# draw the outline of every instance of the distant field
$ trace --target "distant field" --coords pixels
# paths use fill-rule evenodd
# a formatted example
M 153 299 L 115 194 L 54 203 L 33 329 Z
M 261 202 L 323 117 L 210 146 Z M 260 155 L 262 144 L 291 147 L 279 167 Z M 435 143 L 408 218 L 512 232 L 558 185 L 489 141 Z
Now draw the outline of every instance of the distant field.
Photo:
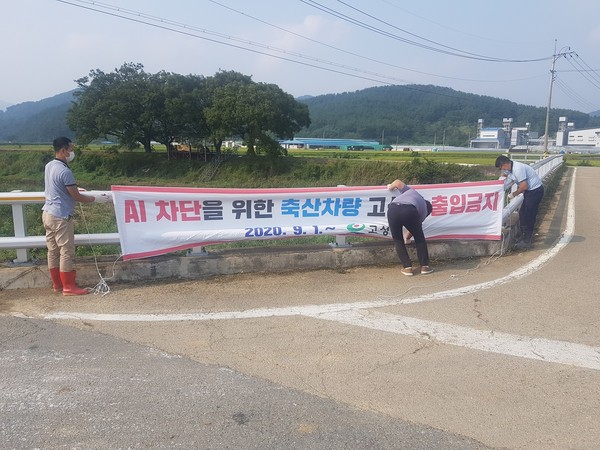
M 600 154 L 568 154 L 564 155 L 564 159 L 565 163 L 569 166 L 589 166 L 600 167 Z
M 424 158 L 430 161 L 461 164 L 469 164 L 493 166 L 497 156 L 506 153 L 506 149 L 496 152 L 477 152 L 473 151 L 463 152 L 450 151 L 446 152 L 442 151 L 379 151 L 375 150 L 353 151 L 330 149 L 323 150 L 319 149 L 289 149 L 288 154 L 293 157 L 316 158 L 351 159 L 386 161 L 410 161 L 416 158 Z M 600 166 L 600 154 L 565 154 L 564 158 L 567 165 L 572 166 Z M 52 151 L 51 144 L 0 144 L 0 152 L 20 150 L 45 152 Z M 83 150 L 103 152 L 115 147 L 108 145 L 90 145 Z M 157 146 L 154 153 L 165 153 L 164 146 Z M 131 151 L 120 150 L 119 152 L 143 153 L 143 149 Z M 540 157 L 538 153 L 526 155 L 534 159 Z M 515 158 L 523 158 L 522 154 L 515 154 Z M 243 155 L 245 150 L 241 148 L 239 153 Z
M 410 161 L 417 157 L 425 158 L 432 161 L 439 162 L 485 165 L 493 165 L 497 154 L 490 152 L 446 152 L 414 151 L 379 151 L 373 150 L 355 151 L 337 150 L 333 149 L 329 150 L 316 150 L 290 149 L 287 154 L 294 157 L 317 158 L 352 159 L 387 161 Z M 18 150 L 47 152 L 53 150 L 50 144 L 0 144 L 0 151 L 13 151 Z M 102 145 L 91 145 L 83 149 L 87 151 L 96 151 L 100 152 L 108 150 L 112 146 Z M 155 153 L 165 153 L 165 149 L 161 146 L 155 149 Z M 238 153 L 244 154 L 245 150 L 241 148 Z M 136 153 L 142 153 L 143 149 L 133 151 Z M 130 151 L 119 150 L 124 153 Z
M 357 151 L 331 150 L 295 150 L 288 150 L 289 156 L 300 157 L 308 157 L 354 159 L 385 161 L 410 161 L 416 158 L 425 158 L 432 161 L 437 162 L 484 165 L 494 165 L 495 158 L 503 152 L 494 153 L 490 152 L 452 152 L 410 151 L 377 151 L 373 150 Z

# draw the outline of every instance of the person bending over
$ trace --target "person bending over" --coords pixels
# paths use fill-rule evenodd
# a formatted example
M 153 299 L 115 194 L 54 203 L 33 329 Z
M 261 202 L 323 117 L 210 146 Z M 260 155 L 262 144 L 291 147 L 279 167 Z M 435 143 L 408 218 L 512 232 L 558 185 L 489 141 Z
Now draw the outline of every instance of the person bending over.
M 434 271 L 430 266 L 427 242 L 425 238 L 422 226 L 423 221 L 431 214 L 432 208 L 431 203 L 427 201 L 415 190 L 411 188 L 400 180 L 396 180 L 388 185 L 388 189 L 394 192 L 395 196 L 388 208 L 387 214 L 388 222 L 397 254 L 403 266 L 401 273 L 408 276 L 413 276 L 413 271 L 412 262 L 408 254 L 405 243 L 405 238 L 403 234 L 403 227 L 407 229 L 414 239 L 416 247 L 417 255 L 421 267 L 420 274 L 428 274 Z

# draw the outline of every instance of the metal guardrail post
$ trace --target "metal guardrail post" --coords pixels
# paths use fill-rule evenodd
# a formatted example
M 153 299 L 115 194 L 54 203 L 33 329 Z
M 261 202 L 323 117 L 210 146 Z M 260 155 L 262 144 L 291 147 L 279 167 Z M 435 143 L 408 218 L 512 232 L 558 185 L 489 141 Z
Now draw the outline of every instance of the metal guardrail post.
M 26 223 L 23 204 L 12 204 L 12 211 L 14 230 L 14 237 L 26 237 Z M 12 262 L 19 263 L 23 263 L 29 261 L 29 251 L 26 249 L 16 249 L 17 258 Z
M 205 246 L 200 246 L 196 247 L 190 248 L 186 256 L 197 257 L 202 257 L 209 256 L 209 252 L 206 250 Z
M 328 244 L 332 247 L 337 248 L 349 248 L 353 246 L 346 241 L 346 236 L 342 235 L 336 235 L 335 238 L 335 242 Z

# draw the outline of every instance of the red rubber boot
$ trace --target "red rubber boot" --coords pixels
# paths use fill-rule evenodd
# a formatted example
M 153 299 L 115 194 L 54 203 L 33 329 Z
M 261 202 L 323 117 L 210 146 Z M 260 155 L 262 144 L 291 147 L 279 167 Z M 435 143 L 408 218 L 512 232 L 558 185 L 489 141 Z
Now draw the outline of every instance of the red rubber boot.
M 60 293 L 63 289 L 63 284 L 61 280 L 60 271 L 60 267 L 55 267 L 57 268 L 53 268 L 49 269 L 50 274 L 53 284 L 53 288 L 55 293 Z
M 65 296 L 80 295 L 84 295 L 90 293 L 85 289 L 79 288 L 76 284 L 75 279 L 76 275 L 76 271 L 74 270 L 70 272 L 60 272 L 60 276 L 62 281 L 63 287 L 63 295 Z

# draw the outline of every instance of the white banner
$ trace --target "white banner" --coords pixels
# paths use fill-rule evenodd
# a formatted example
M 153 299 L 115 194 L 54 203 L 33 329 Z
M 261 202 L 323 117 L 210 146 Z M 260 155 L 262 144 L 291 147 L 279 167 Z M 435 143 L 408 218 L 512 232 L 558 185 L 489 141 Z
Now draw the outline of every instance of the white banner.
M 125 260 L 154 256 L 184 249 L 230 241 L 258 239 L 271 239 L 323 235 L 358 235 L 391 239 L 386 215 L 387 207 L 393 198 L 393 193 L 383 186 L 369 187 L 306 188 L 284 189 L 226 189 L 112 186 L 112 190 L 122 253 Z M 504 197 L 503 180 L 481 182 L 411 186 L 432 203 L 433 211 L 423 224 L 426 239 L 475 239 L 500 240 Z

